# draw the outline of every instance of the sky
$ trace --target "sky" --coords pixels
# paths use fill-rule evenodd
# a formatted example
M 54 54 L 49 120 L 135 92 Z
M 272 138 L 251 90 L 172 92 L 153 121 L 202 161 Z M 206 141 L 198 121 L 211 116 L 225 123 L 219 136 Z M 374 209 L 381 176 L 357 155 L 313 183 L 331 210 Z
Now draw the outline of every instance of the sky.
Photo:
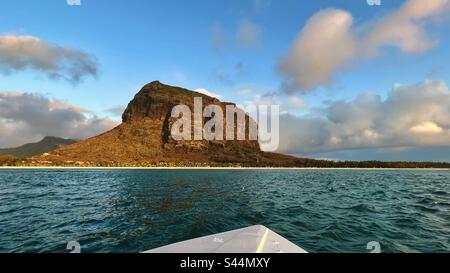
M 381 0 L 381 5 L 369 5 L 366 0 L 299 1 L 295 0 L 199 0 L 192 1 L 114 0 L 81 0 L 79 5 L 69 5 L 66 0 L 0 0 L 0 147 L 11 147 L 38 140 L 47 135 L 81 139 L 96 135 L 112 128 L 120 123 L 122 111 L 143 85 L 154 80 L 214 95 L 225 101 L 241 103 L 278 103 L 282 107 L 280 152 L 294 155 L 341 160 L 389 160 L 450 161 L 450 92 L 449 88 L 450 32 L 450 0 Z

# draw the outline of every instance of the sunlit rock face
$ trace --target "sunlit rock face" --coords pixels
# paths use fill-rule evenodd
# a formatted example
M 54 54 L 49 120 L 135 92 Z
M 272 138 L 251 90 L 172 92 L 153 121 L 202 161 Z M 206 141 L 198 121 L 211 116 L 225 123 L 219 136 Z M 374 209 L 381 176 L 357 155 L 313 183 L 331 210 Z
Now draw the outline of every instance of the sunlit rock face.
M 182 88 L 165 85 L 156 81 L 144 86 L 135 96 L 122 115 L 122 124 L 108 132 L 81 142 L 61 148 L 46 156 L 45 160 L 63 162 L 71 161 L 80 163 L 87 162 L 111 162 L 131 164 L 147 164 L 163 162 L 186 163 L 259 163 L 270 160 L 271 155 L 261 151 L 257 140 L 249 140 L 249 123 L 255 124 L 252 119 L 245 115 L 246 124 L 245 128 L 246 134 L 246 140 L 226 140 L 226 106 L 235 104 L 222 102 L 216 98 Z M 207 105 L 219 105 L 223 110 L 223 140 L 194 140 L 194 132 L 195 108 L 194 101 L 196 97 L 201 98 L 202 106 L 201 113 Z M 191 111 L 192 139 L 177 141 L 172 138 L 171 133 L 172 124 L 180 117 L 172 117 L 172 108 L 178 105 L 186 105 Z M 237 132 L 237 116 L 235 116 L 233 128 Z M 202 125 L 209 119 L 202 117 Z

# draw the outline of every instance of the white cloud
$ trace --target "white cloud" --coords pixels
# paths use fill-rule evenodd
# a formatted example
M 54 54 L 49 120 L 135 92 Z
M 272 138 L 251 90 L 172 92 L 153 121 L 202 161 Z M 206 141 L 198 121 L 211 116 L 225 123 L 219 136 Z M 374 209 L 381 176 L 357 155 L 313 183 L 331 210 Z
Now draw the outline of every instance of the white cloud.
M 425 121 L 427 122 L 424 122 L 411 128 L 410 131 L 417 134 L 441 134 L 443 131 L 443 129 L 435 123 L 430 121 Z
M 205 94 L 205 95 L 216 98 L 220 100 L 222 100 L 223 97 L 219 94 L 206 90 L 208 89 L 203 88 L 199 88 L 194 90 L 195 91 L 199 93 Z
M 440 14 L 449 9 L 449 0 L 409 0 L 398 10 L 388 15 L 377 22 L 373 28 L 364 39 L 363 44 L 365 50 L 372 54 L 376 52 L 383 46 L 387 45 L 396 47 L 407 53 L 421 52 L 426 51 L 434 47 L 437 42 L 429 39 L 428 35 L 421 21 Z
M 285 57 L 278 65 L 278 71 L 286 77 L 284 84 L 284 89 L 289 92 L 297 90 L 311 90 L 322 84 L 329 85 L 332 80 L 332 74 L 338 70 L 346 66 L 356 53 L 356 43 L 351 30 L 353 20 L 351 14 L 345 11 L 333 9 L 328 9 L 319 12 L 311 18 L 298 36 L 293 45 Z
M 66 48 L 51 44 L 32 36 L 0 35 L 0 72 L 7 74 L 17 71 L 32 70 L 46 74 L 49 78 L 56 79 L 65 79 L 75 84 L 80 82 L 84 78 L 88 76 L 96 76 L 98 68 L 94 57 L 78 49 Z
M 408 0 L 397 10 L 375 21 L 363 31 L 356 31 L 353 25 L 353 17 L 348 11 L 333 9 L 321 10 L 310 19 L 296 38 L 294 43 L 281 61 L 277 64 L 277 70 L 284 78 L 283 86 L 285 91 L 289 92 L 298 91 L 310 91 L 322 86 L 327 86 L 331 84 L 336 73 L 363 59 L 373 58 L 379 55 L 379 51 L 386 46 L 391 46 L 408 53 L 424 52 L 435 46 L 438 42 L 430 39 L 424 26 L 429 21 L 445 14 L 450 10 L 450 0 Z
M 281 117 L 280 128 L 280 152 L 289 153 L 309 153 L 353 149 L 381 148 L 416 147 L 443 146 L 450 145 L 450 90 L 445 82 L 439 81 L 425 81 L 415 85 L 394 87 L 384 101 L 380 96 L 372 94 L 364 94 L 350 101 L 334 101 L 327 106 L 316 110 L 314 114 L 305 115 L 300 117 L 285 115 Z
M 14 147 L 26 143 L 39 140 L 46 136 L 52 136 L 76 139 L 83 139 L 100 134 L 118 125 L 119 121 L 114 121 L 108 118 L 99 118 L 91 112 L 80 107 L 55 100 L 50 99 L 40 95 L 23 93 L 0 93 L 0 147 Z

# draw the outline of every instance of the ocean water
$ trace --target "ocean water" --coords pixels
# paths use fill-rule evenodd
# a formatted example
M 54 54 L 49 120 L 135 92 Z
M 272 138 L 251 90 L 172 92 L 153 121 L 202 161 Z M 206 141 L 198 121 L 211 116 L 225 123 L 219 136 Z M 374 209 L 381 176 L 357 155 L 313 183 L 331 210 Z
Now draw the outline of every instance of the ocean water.
M 188 239 L 258 224 L 263 224 L 310 252 L 367 252 L 367 242 L 376 241 L 380 243 L 382 252 L 450 252 L 450 171 L 408 170 L 0 170 L 0 252 L 66 252 L 67 242 L 76 240 L 80 243 L 82 252 L 139 252 Z

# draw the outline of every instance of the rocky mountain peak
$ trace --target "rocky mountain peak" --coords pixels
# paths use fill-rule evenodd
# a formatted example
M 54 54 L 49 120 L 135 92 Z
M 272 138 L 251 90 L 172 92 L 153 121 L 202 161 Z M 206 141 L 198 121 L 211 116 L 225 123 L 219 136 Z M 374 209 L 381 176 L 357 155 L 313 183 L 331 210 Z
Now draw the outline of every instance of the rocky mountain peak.
M 173 107 L 180 104 L 186 105 L 193 109 L 195 97 L 202 97 L 203 103 L 205 105 L 213 104 L 220 105 L 227 105 L 221 102 L 217 99 L 200 93 L 188 90 L 183 88 L 166 85 L 158 81 L 154 81 L 148 84 L 147 84 L 137 93 L 124 112 L 122 116 L 122 121 L 125 123 L 140 122 L 143 118 L 160 119 L 166 119 L 170 114 Z
M 182 104 L 191 108 L 192 122 L 194 121 L 194 102 L 196 97 L 201 97 L 203 108 L 212 104 L 220 106 L 225 110 L 227 105 L 231 104 L 203 94 L 183 88 L 166 85 L 158 81 L 153 81 L 142 88 L 129 103 L 122 117 L 123 123 L 117 127 L 100 135 L 56 150 L 44 158 L 36 159 L 48 162 L 77 162 L 83 165 L 113 164 L 122 165 L 145 165 L 160 164 L 164 162 L 177 165 L 208 164 L 255 164 L 272 160 L 273 156 L 261 151 L 258 141 L 254 140 L 184 140 L 175 141 L 171 136 L 171 127 L 178 118 L 171 117 L 173 107 Z M 254 121 L 247 116 L 246 125 Z M 249 133 L 248 126 L 245 131 Z M 203 122 L 208 120 L 204 117 Z

